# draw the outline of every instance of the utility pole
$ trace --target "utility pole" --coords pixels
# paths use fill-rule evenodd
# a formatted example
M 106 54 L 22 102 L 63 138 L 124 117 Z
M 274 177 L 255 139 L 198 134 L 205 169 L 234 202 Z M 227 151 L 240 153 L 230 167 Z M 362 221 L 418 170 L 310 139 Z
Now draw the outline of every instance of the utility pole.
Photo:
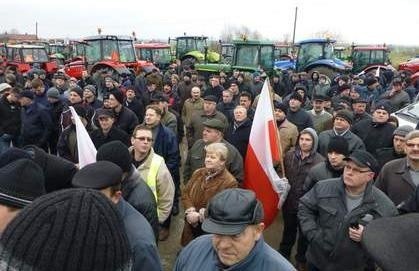
M 38 23 L 37 21 L 35 26 L 36 30 L 35 28 L 36 39 L 38 39 Z
M 298 8 L 296 5 L 295 9 L 294 24 L 293 32 L 292 43 L 294 46 L 295 40 L 296 27 L 297 19 Z

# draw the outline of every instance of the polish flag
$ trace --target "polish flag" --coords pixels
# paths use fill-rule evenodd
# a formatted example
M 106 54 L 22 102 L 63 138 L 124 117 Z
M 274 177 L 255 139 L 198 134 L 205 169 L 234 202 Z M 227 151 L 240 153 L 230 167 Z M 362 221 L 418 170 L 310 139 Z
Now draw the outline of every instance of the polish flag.
M 274 117 L 273 106 L 269 88 L 269 82 L 267 78 L 261 92 L 255 113 L 250 135 L 248 147 L 245 162 L 245 178 L 243 184 L 244 188 L 252 190 L 255 192 L 257 198 L 263 203 L 264 213 L 264 222 L 267 227 L 272 223 L 280 207 L 280 203 L 284 201 L 289 188 L 289 184 L 279 177 L 273 166 L 273 161 L 277 162 L 281 160 L 280 142 Z
M 97 151 L 85 127 L 76 112 L 74 108 L 70 106 L 72 117 L 75 123 L 76 128 L 77 148 L 78 152 L 79 168 L 80 169 L 89 164 L 96 162 L 96 155 Z

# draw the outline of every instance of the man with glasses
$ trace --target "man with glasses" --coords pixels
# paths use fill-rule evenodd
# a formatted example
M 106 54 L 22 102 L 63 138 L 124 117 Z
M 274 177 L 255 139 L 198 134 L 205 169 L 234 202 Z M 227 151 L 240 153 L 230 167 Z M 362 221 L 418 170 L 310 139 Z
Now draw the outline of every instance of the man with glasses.
M 165 222 L 168 218 L 170 216 L 174 198 L 175 188 L 173 180 L 162 156 L 155 153 L 152 147 L 153 143 L 152 130 L 148 126 L 138 125 L 134 130 L 131 139 L 132 148 L 130 149 L 133 156 L 133 162 L 141 176 L 150 187 L 156 199 L 157 205 L 157 210 L 159 223 Z M 159 236 L 159 240 L 167 239 L 169 233 L 165 230 L 160 234 L 166 236 Z
M 408 198 L 415 190 L 419 183 L 419 130 L 413 130 L 405 136 L 405 146 L 404 150 L 406 154 L 406 157 L 394 160 L 385 164 L 380 173 L 375 184 L 382 191 L 397 205 Z
M 318 182 L 311 190 L 300 199 L 298 215 L 302 231 L 309 243 L 306 256 L 309 263 L 309 270 L 370 270 L 371 263 L 367 260 L 367 256 L 360 245 L 365 225 L 374 218 L 393 216 L 397 214 L 397 210 L 389 198 L 371 183 L 378 169 L 378 163 L 371 154 L 365 151 L 356 150 L 346 160 L 343 176 Z

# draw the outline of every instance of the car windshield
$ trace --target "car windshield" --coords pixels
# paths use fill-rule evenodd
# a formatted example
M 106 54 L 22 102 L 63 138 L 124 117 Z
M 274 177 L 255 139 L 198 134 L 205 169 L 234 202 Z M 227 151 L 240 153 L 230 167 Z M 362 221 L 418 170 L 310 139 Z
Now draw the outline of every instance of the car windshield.
M 52 54 L 59 53 L 63 54 L 65 51 L 65 46 L 63 45 L 50 45 L 50 53 Z
M 333 58 L 334 53 L 333 52 L 333 45 L 330 43 L 305 43 L 307 44 L 302 44 L 299 49 L 298 56 L 298 61 L 304 65 L 311 62 L 322 59 L 329 59 Z
M 411 105 L 409 105 L 409 106 L 404 109 L 406 110 L 402 110 L 399 112 L 405 112 L 409 114 L 409 115 L 413 115 L 417 118 L 419 118 L 419 102 L 416 103 Z
M 273 67 L 273 47 L 271 46 L 262 46 L 261 49 L 261 61 L 260 66 L 261 66 L 266 70 L 272 69 Z
M 169 63 L 171 60 L 171 55 L 170 48 L 161 48 L 159 49 L 154 49 L 152 50 L 153 60 L 156 63 Z
M 239 47 L 237 48 L 236 59 L 236 65 L 239 66 L 243 66 L 256 67 L 258 66 L 258 62 L 259 54 L 258 46 L 242 46 L 244 47 Z
M 24 62 L 29 63 L 33 63 L 40 62 L 45 63 L 43 62 L 48 62 L 48 56 L 45 49 L 41 48 L 23 48 L 22 51 Z

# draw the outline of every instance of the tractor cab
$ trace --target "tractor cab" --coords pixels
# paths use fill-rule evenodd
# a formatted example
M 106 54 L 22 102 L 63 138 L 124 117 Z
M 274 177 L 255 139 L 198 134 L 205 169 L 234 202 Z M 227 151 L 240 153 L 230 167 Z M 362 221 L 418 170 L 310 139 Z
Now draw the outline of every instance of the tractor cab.
M 221 42 L 220 47 L 221 62 L 227 64 L 231 64 L 234 53 L 234 44 L 228 43 L 222 43 Z
M 35 45 L 29 44 L 18 44 L 14 45 L 6 45 L 6 54 L 7 66 L 16 66 L 21 73 L 27 72 L 33 68 L 37 68 L 45 70 L 47 74 L 51 74 L 57 72 L 57 67 L 56 63 L 50 60 L 46 50 L 44 46 Z
M 297 59 L 295 64 L 295 68 L 298 73 L 304 71 L 311 74 L 315 70 L 330 77 L 331 77 L 336 73 L 346 73 L 350 71 L 350 67 L 341 60 L 336 58 L 334 52 L 334 45 L 335 41 L 328 39 L 308 39 L 310 40 L 305 40 L 298 43 L 296 45 L 298 49 L 297 54 Z
M 235 46 L 235 50 L 233 60 L 233 69 L 236 69 L 246 71 L 250 71 L 254 72 L 262 69 L 265 71 L 273 71 L 274 55 L 274 44 L 271 42 L 260 41 L 240 40 L 233 41 Z
M 275 44 L 274 53 L 274 57 L 275 61 L 278 61 L 289 60 L 293 59 L 293 48 L 291 44 L 279 43 L 277 44 Z
M 385 45 L 379 46 L 358 46 L 352 45 L 351 61 L 353 66 L 352 70 L 354 73 L 367 72 L 371 70 L 375 70 L 379 67 L 385 69 L 388 64 L 390 64 L 389 57 L 389 49 Z
M 141 44 L 136 44 L 134 45 L 138 60 L 146 61 L 151 62 L 155 65 L 162 70 L 167 69 L 170 64 L 172 60 L 171 49 L 169 44 L 161 43 L 145 43 Z
M 169 39 L 169 43 L 174 47 L 176 59 L 181 60 L 183 66 L 189 66 L 196 63 L 208 62 L 209 63 L 217 63 L 220 59 L 220 55 L 216 52 L 209 50 L 207 42 L 208 37 L 202 36 L 188 36 L 183 36 L 177 37 L 174 39 Z

